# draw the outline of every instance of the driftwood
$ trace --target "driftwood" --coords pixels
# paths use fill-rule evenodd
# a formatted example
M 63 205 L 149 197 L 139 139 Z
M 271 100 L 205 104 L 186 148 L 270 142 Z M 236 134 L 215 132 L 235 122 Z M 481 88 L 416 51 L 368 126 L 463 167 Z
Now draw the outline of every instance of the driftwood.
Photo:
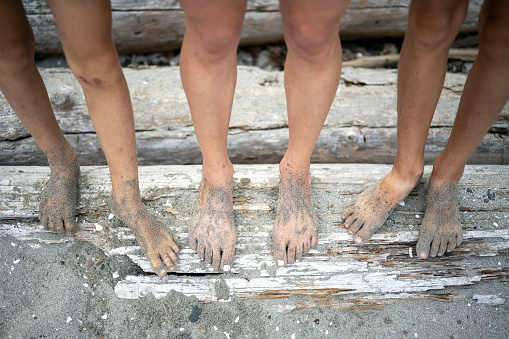
M 399 54 L 390 54 L 392 55 L 369 56 L 363 57 L 356 59 L 343 62 L 343 67 L 354 67 L 371 68 L 375 68 L 394 67 L 398 65 L 400 56 Z M 478 53 L 478 49 L 471 48 L 473 49 L 450 49 L 448 57 L 450 59 L 466 61 L 474 61 Z
M 184 16 L 177 0 L 162 0 L 140 1 L 112 0 L 113 32 L 113 37 L 119 52 L 126 53 L 134 53 L 178 49 L 181 44 L 184 32 Z M 411 0 L 352 0 L 349 8 L 342 20 L 341 35 L 343 39 L 402 37 L 406 31 L 408 7 Z M 242 45 L 255 44 L 263 44 L 283 41 L 283 33 L 279 9 L 278 0 L 249 0 L 241 41 Z M 29 21 L 33 28 L 36 40 L 36 52 L 41 53 L 61 53 L 62 49 L 51 12 L 45 1 L 35 0 L 23 0 Z M 477 19 L 482 4 L 482 0 L 471 0 L 469 7 L 467 17 L 462 27 L 461 32 L 472 32 L 477 30 Z
M 289 311 L 296 308 L 320 307 L 339 308 L 374 308 L 395 300 L 410 299 L 433 299 L 446 301 L 465 297 L 453 291 L 455 287 L 506 280 L 509 274 L 505 259 L 509 250 L 508 186 L 509 170 L 506 166 L 468 166 L 459 184 L 458 199 L 465 241 L 459 248 L 442 258 L 424 261 L 416 259 L 415 244 L 425 205 L 425 183 L 414 189 L 402 205 L 397 207 L 386 224 L 365 247 L 353 246 L 352 238 L 341 225 L 340 211 L 345 204 L 389 172 L 390 165 L 312 165 L 312 194 L 319 220 L 319 244 L 302 261 L 284 268 L 277 268 L 271 256 L 270 233 L 276 210 L 278 177 L 277 165 L 240 165 L 235 167 L 234 184 L 234 216 L 238 234 L 235 259 L 232 271 L 224 274 L 204 265 L 187 245 L 187 224 L 197 199 L 201 174 L 199 166 L 161 166 L 140 168 L 140 181 L 142 196 L 150 210 L 174 230 L 182 250 L 177 272 L 162 279 L 154 275 L 146 258 L 142 256 L 130 230 L 112 216 L 107 201 L 110 190 L 108 171 L 106 167 L 82 167 L 78 216 L 79 228 L 75 240 L 88 241 L 112 256 L 128 256 L 144 270 L 144 274 L 122 277 L 115 289 L 117 297 L 134 299 L 151 294 L 161 298 L 172 289 L 206 302 L 213 302 L 234 295 L 243 299 L 277 299 L 281 302 L 267 306 L 276 311 Z M 20 240 L 36 242 L 42 247 L 55 243 L 74 242 L 72 238 L 54 235 L 44 231 L 36 218 L 39 192 L 50 171 L 43 167 L 1 167 L 0 172 L 0 236 L 10 235 Z M 216 284 L 226 284 L 228 293 L 218 295 L 215 288 Z M 424 177 L 426 182 L 432 167 L 426 166 Z M 495 193 L 486 203 L 488 188 Z M 448 293 L 439 292 L 449 286 Z M 292 296 L 311 297 L 287 299 Z
M 312 162 L 392 163 L 396 152 L 396 70 L 375 70 L 344 67 L 341 84 L 312 157 Z M 139 161 L 141 165 L 171 164 L 199 164 L 202 160 L 177 66 L 134 70 L 125 68 L 125 74 L 130 88 L 134 108 Z M 234 163 L 278 163 L 283 156 L 288 143 L 288 126 L 282 72 L 268 72 L 252 67 L 239 67 L 238 80 L 229 134 L 229 154 Z M 67 138 L 77 151 L 82 165 L 95 165 L 106 164 L 100 145 L 89 118 L 81 88 L 68 69 L 43 69 L 41 73 L 46 84 L 58 121 Z M 38 165 L 47 164 L 44 156 L 0 93 L 0 165 Z M 452 127 L 462 89 L 466 78 L 465 74 L 447 74 L 444 87 L 430 131 L 425 152 L 425 159 L 428 164 L 443 150 Z M 509 115 L 508 104 L 470 159 L 471 164 L 508 164 L 507 140 Z

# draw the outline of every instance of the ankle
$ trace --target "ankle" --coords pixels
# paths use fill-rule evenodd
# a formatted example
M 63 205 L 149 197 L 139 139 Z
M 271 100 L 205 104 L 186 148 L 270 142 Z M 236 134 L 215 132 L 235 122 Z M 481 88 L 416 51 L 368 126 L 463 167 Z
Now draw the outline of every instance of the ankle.
M 50 169 L 54 169 L 75 170 L 77 166 L 79 167 L 77 154 L 71 146 L 66 141 L 61 144 L 44 151 L 49 163 Z
M 218 185 L 221 186 L 232 182 L 233 175 L 234 171 L 233 166 L 230 160 L 227 157 L 225 160 L 217 161 L 208 161 L 204 160 L 202 167 L 202 177 L 206 179 L 209 184 L 216 186 Z
M 281 161 L 279 165 L 279 170 L 282 177 L 289 176 L 296 176 L 294 175 L 303 176 L 309 176 L 310 170 L 310 165 L 309 158 L 308 161 L 291 159 L 285 155 L 285 156 Z
M 457 163 L 454 158 L 448 160 L 442 153 L 438 156 L 433 165 L 433 170 L 430 179 L 437 183 L 442 183 L 449 182 L 454 184 L 458 183 L 464 171 L 465 165 L 464 163 Z
M 423 172 L 424 166 L 424 162 L 423 160 L 403 162 L 396 159 L 390 174 L 397 176 L 398 180 L 405 182 L 417 182 L 421 176 Z

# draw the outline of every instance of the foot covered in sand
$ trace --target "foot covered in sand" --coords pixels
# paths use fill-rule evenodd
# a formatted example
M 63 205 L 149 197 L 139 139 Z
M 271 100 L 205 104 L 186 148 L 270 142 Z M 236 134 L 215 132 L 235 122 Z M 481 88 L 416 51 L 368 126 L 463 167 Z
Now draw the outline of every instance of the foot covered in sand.
M 50 178 L 41 194 L 41 201 L 39 207 L 39 217 L 45 229 L 73 235 L 75 230 L 75 220 L 78 190 L 78 184 L 80 168 L 76 154 L 69 146 L 60 146 L 45 153 L 50 161 L 50 167 L 51 171 Z
M 318 241 L 317 227 L 318 223 L 311 198 L 310 185 L 310 177 L 309 168 L 302 170 L 292 170 L 290 165 L 281 165 L 280 170 L 281 174 L 276 222 L 273 228 L 272 239 L 273 237 L 274 259 L 278 266 L 282 266 L 293 263 L 297 260 L 301 259 L 303 255 L 307 254 L 311 248 L 317 245 Z
M 442 256 L 446 252 L 450 252 L 461 244 L 462 240 L 462 234 L 457 197 L 456 183 L 448 181 L 442 182 L 435 182 L 432 175 L 429 184 L 425 216 L 420 227 L 419 238 L 416 248 L 419 258 L 424 259 L 430 257 Z
M 160 276 L 164 276 L 168 271 L 175 271 L 178 260 L 179 249 L 169 230 L 166 229 L 162 223 L 152 217 L 146 210 L 142 203 L 137 192 L 136 197 L 126 198 L 112 198 L 111 208 L 114 215 L 125 223 L 133 233 L 144 254 L 148 259 L 155 273 Z
M 218 185 L 210 183 L 204 176 L 202 180 L 199 200 L 192 219 L 189 225 L 189 244 L 192 249 L 197 251 L 200 258 L 215 268 L 219 268 L 226 271 L 230 269 L 233 263 L 234 254 L 236 239 L 236 233 L 233 218 L 233 184 L 231 181 L 225 184 Z
M 359 196 L 353 204 L 345 207 L 342 214 L 345 226 L 354 237 L 354 242 L 359 245 L 363 244 L 370 239 L 373 233 L 383 225 L 396 206 L 409 194 L 414 187 L 418 185 L 422 176 L 410 178 L 399 175 L 393 170 L 377 185 L 369 188 Z

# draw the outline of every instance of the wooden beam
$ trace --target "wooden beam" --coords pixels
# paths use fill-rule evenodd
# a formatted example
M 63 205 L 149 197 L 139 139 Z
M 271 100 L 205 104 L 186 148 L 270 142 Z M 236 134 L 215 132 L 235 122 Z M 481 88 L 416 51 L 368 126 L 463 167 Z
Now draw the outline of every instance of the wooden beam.
M 342 73 L 341 83 L 312 156 L 312 162 L 341 162 L 392 163 L 396 152 L 397 141 L 396 134 L 396 70 L 351 68 L 345 67 Z M 131 94 L 134 110 L 139 161 L 140 165 L 183 164 L 199 164 L 202 160 L 185 95 L 180 79 L 178 67 L 152 67 L 145 69 L 124 69 Z M 267 72 L 254 67 L 239 67 L 237 84 L 230 126 L 228 146 L 230 158 L 236 163 L 278 163 L 285 153 L 288 142 L 288 125 L 282 72 Z M 66 137 L 77 152 L 81 165 L 100 165 L 106 163 L 101 147 L 89 118 L 82 90 L 69 69 L 42 69 L 41 73 L 47 87 L 59 123 Z M 0 165 L 46 165 L 45 157 L 0 92 Z M 466 78 L 465 74 L 447 74 L 440 100 L 430 130 L 425 151 L 425 162 L 430 164 L 446 145 Z M 470 159 L 471 164 L 507 164 L 509 151 L 507 143 L 509 120 L 509 105 L 506 105 L 501 114 Z
M 184 15 L 176 0 L 153 0 L 145 2 L 140 1 L 112 0 L 113 37 L 119 52 L 124 53 L 137 53 L 178 49 L 181 44 L 184 32 Z M 381 0 L 352 0 L 348 10 L 342 19 L 341 34 L 343 39 L 358 39 L 392 37 L 403 37 L 406 31 L 408 7 L 411 0 L 398 0 L 389 2 Z M 241 44 L 245 45 L 254 44 L 264 44 L 283 41 L 283 33 L 278 0 L 249 0 L 242 33 Z M 35 0 L 23 0 L 27 15 L 35 35 L 37 53 L 63 53 L 53 17 L 47 3 Z M 461 32 L 472 32 L 477 30 L 477 20 L 482 4 L 481 0 L 471 0 Z
M 270 306 L 276 311 L 313 307 L 346 308 L 375 308 L 396 300 L 436 299 L 445 301 L 462 297 L 458 294 L 437 294 L 445 288 L 463 286 L 507 279 L 509 270 L 504 260 L 502 265 L 491 265 L 493 257 L 505 258 L 509 250 L 509 169 L 505 166 L 468 166 L 458 186 L 458 199 L 465 241 L 459 248 L 444 257 L 425 261 L 416 259 L 415 244 L 424 211 L 426 194 L 425 183 L 413 190 L 403 205 L 397 207 L 384 226 L 366 246 L 358 247 L 353 244 L 352 238 L 341 225 L 340 213 L 345 204 L 389 172 L 391 166 L 354 164 L 312 164 L 312 194 L 320 224 L 318 245 L 301 262 L 278 269 L 271 256 L 270 234 L 275 215 L 278 179 L 277 165 L 240 165 L 235 167 L 234 184 L 234 216 L 238 235 L 235 261 L 231 272 L 224 273 L 216 271 L 201 262 L 196 253 L 188 248 L 187 225 L 197 198 L 201 175 L 200 166 L 162 166 L 140 167 L 141 194 L 150 211 L 165 222 L 175 233 L 182 250 L 177 273 L 161 278 L 153 274 L 147 259 L 142 254 L 130 230 L 118 220 L 111 217 L 107 198 L 111 192 L 107 167 L 82 167 L 78 216 L 79 228 L 75 239 L 43 231 L 36 218 L 39 192 L 50 172 L 44 167 L 0 167 L 0 236 L 8 236 L 49 246 L 53 243 L 88 241 L 112 256 L 127 256 L 147 273 L 122 277 L 114 290 L 119 297 L 133 299 L 152 294 L 160 298 L 173 289 L 204 302 L 214 302 L 234 295 L 243 299 L 280 299 L 286 302 Z M 227 289 L 226 296 L 215 291 L 218 283 Z M 495 191 L 495 197 L 485 203 L 488 189 Z M 424 173 L 424 182 L 428 179 L 432 168 L 427 166 Z M 477 264 L 472 264 L 471 257 L 478 257 Z M 305 299 L 287 299 L 292 296 L 301 296 Z

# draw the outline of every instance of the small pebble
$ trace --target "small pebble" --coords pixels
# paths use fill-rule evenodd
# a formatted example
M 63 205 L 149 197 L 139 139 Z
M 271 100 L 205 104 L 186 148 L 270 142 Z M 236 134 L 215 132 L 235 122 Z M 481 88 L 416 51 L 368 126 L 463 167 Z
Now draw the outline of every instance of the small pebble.
M 412 249 L 410 246 L 408 250 L 410 258 L 413 258 L 413 254 Z
M 103 226 L 97 223 L 94 224 L 96 231 L 101 231 L 103 230 Z
M 488 199 L 493 200 L 495 197 L 495 193 L 490 189 L 488 189 L 487 196 L 488 194 Z
M 71 322 L 72 320 L 72 318 L 71 317 L 67 317 L 67 323 Z
M 237 323 L 239 322 L 240 316 L 238 316 L 235 320 L 234 322 Z
M 473 191 L 470 187 L 468 188 L 467 188 L 466 192 L 471 193 L 473 193 Z
M 204 328 L 200 328 L 200 332 L 203 334 L 207 333 L 206 332 L 206 329 Z
M 405 206 L 405 202 L 403 201 L 402 201 L 398 204 L 401 206 Z
M 108 217 L 109 221 L 110 220 L 114 218 L 114 214 L 110 213 Z
M 15 243 L 11 243 L 11 246 L 16 247 L 16 244 Z
M 107 318 L 107 313 L 106 313 L 100 317 L 103 319 L 106 320 Z
M 496 227 L 500 226 L 497 224 L 499 223 L 494 222 L 493 221 L 493 225 Z
M 284 266 L 284 261 L 282 260 L 278 260 L 277 262 L 278 266 Z
M 488 198 L 484 198 L 484 202 L 487 203 L 489 202 L 489 199 Z
M 415 215 L 415 216 L 418 220 L 420 217 L 419 215 Z
M 14 264 L 16 264 L 20 262 L 20 259 L 16 259 L 18 260 L 14 260 L 13 263 Z
M 119 273 L 117 272 L 113 272 L 112 275 L 113 279 L 119 278 Z

